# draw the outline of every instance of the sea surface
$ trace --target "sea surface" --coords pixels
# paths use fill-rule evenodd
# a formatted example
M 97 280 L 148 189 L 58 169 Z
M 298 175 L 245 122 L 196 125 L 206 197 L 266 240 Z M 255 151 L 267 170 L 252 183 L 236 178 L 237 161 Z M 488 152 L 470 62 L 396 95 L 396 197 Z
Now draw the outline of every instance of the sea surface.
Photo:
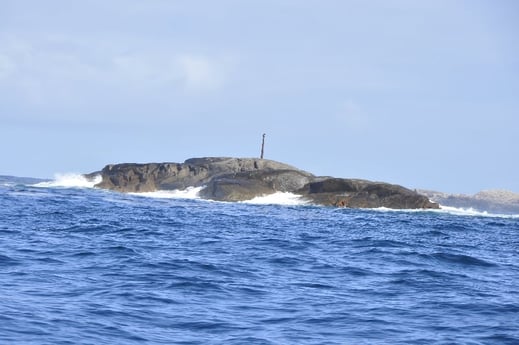
M 247 203 L 210 202 L 196 199 L 196 190 L 132 195 L 96 189 L 78 176 L 63 176 L 54 181 L 46 182 L 7 177 L 0 178 L 0 344 L 519 344 L 519 217 L 494 215 L 453 209 L 427 211 L 354 210 L 311 206 L 291 195 L 277 195 Z

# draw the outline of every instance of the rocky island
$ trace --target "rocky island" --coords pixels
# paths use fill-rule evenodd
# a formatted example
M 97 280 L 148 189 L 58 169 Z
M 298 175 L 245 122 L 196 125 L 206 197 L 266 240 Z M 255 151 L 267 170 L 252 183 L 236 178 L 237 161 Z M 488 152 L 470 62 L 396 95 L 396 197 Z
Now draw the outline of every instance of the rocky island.
M 85 175 L 88 179 L 100 174 L 103 179 L 95 187 L 124 192 L 148 192 L 162 190 L 181 190 L 191 187 L 203 187 L 200 192 L 200 198 L 221 201 L 243 201 L 278 192 L 289 192 L 301 196 L 313 204 L 329 206 L 357 208 L 374 208 L 383 207 L 397 209 L 437 209 L 440 205 L 430 201 L 428 197 L 398 185 L 357 179 L 351 179 L 317 176 L 286 164 L 266 159 L 214 157 L 188 159 L 183 163 L 148 163 L 144 164 L 130 163 L 108 165 L 100 171 Z

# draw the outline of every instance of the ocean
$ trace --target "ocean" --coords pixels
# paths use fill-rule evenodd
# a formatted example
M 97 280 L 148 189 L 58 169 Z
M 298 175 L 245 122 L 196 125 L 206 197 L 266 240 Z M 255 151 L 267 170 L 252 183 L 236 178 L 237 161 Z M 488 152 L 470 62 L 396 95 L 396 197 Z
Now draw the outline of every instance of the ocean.
M 81 177 L 68 175 L 49 182 L 3 177 L 0 181 L 0 344 L 519 344 L 519 216 L 494 215 L 455 209 L 413 211 L 346 209 L 312 206 L 292 195 L 280 194 L 246 203 L 211 202 L 197 199 L 196 190 L 149 193 L 143 195 L 125 194 L 96 189 Z

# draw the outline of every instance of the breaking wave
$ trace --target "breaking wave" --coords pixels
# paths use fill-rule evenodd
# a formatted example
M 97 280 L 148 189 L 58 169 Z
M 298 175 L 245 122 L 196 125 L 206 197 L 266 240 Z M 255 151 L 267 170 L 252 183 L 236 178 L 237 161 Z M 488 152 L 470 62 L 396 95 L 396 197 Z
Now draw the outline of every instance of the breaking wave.
M 277 192 L 272 194 L 263 196 L 256 197 L 250 200 L 242 201 L 239 203 L 262 205 L 289 205 L 293 206 L 302 205 L 307 205 L 308 201 L 301 196 L 292 193 L 284 192 Z M 205 188 L 205 186 L 201 186 L 199 187 L 189 187 L 183 190 L 163 190 L 151 192 L 144 192 L 128 193 L 134 196 L 138 196 L 151 198 L 168 199 L 195 199 L 204 201 L 213 202 L 213 200 L 205 199 L 201 198 L 199 194 L 201 190 Z
M 101 182 L 102 179 L 100 175 L 96 175 L 93 179 L 89 179 L 84 176 L 85 175 L 73 173 L 68 173 L 64 174 L 55 174 L 54 179 L 50 181 L 47 181 L 34 184 L 31 186 L 37 187 L 50 188 L 48 187 L 75 188 L 93 188 L 96 184 Z
M 241 203 L 264 205 L 306 205 L 310 203 L 305 199 L 302 196 L 287 192 L 277 192 L 272 194 L 256 197 L 250 200 L 244 201 Z
M 84 175 L 75 173 L 68 173 L 64 174 L 56 174 L 53 180 L 28 185 L 35 187 L 48 188 L 94 188 L 94 186 L 102 181 L 102 177 L 98 174 L 92 179 L 88 179 Z M 519 214 L 500 214 L 477 210 L 473 208 L 459 208 L 441 205 L 439 209 L 393 209 L 381 207 L 373 210 L 381 212 L 430 212 L 448 214 L 460 216 L 490 217 L 497 218 L 508 218 L 519 219 Z M 313 204 L 302 196 L 288 192 L 277 192 L 272 194 L 257 197 L 240 203 L 260 205 L 286 205 L 290 206 L 307 205 Z M 199 187 L 189 187 L 183 190 L 173 190 L 169 191 L 163 190 L 152 192 L 128 193 L 132 195 L 152 198 L 169 199 L 196 199 L 205 200 L 200 197 L 199 193 L 205 186 Z M 11 181 L 1 181 L 0 186 L 9 187 L 15 183 Z
M 132 195 L 152 198 L 171 199 L 200 199 L 199 193 L 205 186 L 199 187 L 189 187 L 183 190 L 174 190 L 168 191 L 164 190 L 152 192 L 128 193 Z
M 519 214 L 500 214 L 490 213 L 486 211 L 481 211 L 471 208 L 459 208 L 447 206 L 440 205 L 440 209 L 439 211 L 455 215 L 470 216 L 489 217 L 512 218 L 519 218 Z
M 502 214 L 492 213 L 485 211 L 481 211 L 471 208 L 459 208 L 447 206 L 440 205 L 440 209 L 394 209 L 383 207 L 373 209 L 371 210 L 382 212 L 404 212 L 421 213 L 425 212 L 428 213 L 433 212 L 431 213 L 449 214 L 459 216 L 487 217 L 496 218 L 515 218 L 519 219 L 519 214 Z

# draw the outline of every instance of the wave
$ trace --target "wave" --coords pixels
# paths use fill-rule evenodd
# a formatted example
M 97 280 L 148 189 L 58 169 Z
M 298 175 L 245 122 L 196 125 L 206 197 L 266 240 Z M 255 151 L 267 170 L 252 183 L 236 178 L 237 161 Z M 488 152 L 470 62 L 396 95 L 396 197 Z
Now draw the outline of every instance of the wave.
M 82 174 L 70 173 L 64 174 L 55 174 L 54 179 L 50 181 L 44 181 L 30 185 L 34 187 L 51 188 L 94 188 L 94 186 L 102 181 L 102 177 L 98 174 L 92 179 L 87 178 Z M 461 216 L 469 216 L 519 219 L 519 214 L 504 214 L 490 213 L 486 211 L 481 211 L 471 208 L 459 208 L 441 205 L 439 209 L 394 209 L 383 207 L 367 210 L 385 212 L 428 212 L 443 213 Z M 287 192 L 277 192 L 272 194 L 256 197 L 252 199 L 240 202 L 245 204 L 266 205 L 281 205 L 296 206 L 313 205 L 310 201 L 306 200 L 303 196 Z M 128 193 L 131 195 L 164 199 L 196 199 L 205 200 L 200 197 L 199 193 L 205 186 L 199 187 L 189 187 L 183 190 L 173 190 L 169 191 L 163 190 L 152 192 Z M 12 182 L 8 182 L 2 181 L 1 186 L 7 187 L 12 186 Z
M 128 193 L 132 195 L 152 198 L 169 199 L 200 199 L 199 193 L 205 186 L 199 187 L 189 187 L 183 190 L 173 190 L 169 191 L 165 190 L 161 190 L 152 192 Z
M 310 203 L 305 199 L 302 196 L 287 192 L 277 192 L 272 194 L 256 197 L 250 200 L 242 201 L 242 203 L 250 204 L 263 205 L 289 205 L 293 206 L 302 205 L 307 205 Z
M 481 217 L 504 218 L 515 218 L 519 219 L 519 214 L 502 214 L 490 213 L 486 211 L 482 211 L 476 210 L 472 208 L 459 208 L 447 206 L 440 205 L 440 209 L 394 209 L 383 207 L 372 209 L 364 209 L 367 210 L 373 210 L 383 212 L 402 212 L 431 213 L 438 213 L 455 215 L 460 216 L 472 216 Z
M 440 205 L 440 209 L 394 209 L 383 207 L 372 209 L 364 209 L 368 211 L 393 212 L 407 212 L 426 213 L 430 212 L 456 215 L 463 216 L 470 216 L 508 218 L 519 218 L 519 215 L 499 214 L 490 213 L 473 209 L 467 209 L 444 206 Z M 249 200 L 238 202 L 243 204 L 264 205 L 308 206 L 313 204 L 302 196 L 288 192 L 278 192 L 267 195 L 259 196 Z M 127 193 L 131 195 L 162 199 L 196 199 L 210 202 L 214 200 L 200 198 L 199 192 L 206 187 L 202 186 L 200 187 L 189 187 L 183 190 L 162 190 L 151 192 L 143 192 Z
M 486 211 L 482 211 L 476 210 L 472 208 L 459 208 L 447 206 L 440 205 L 440 211 L 447 213 L 456 215 L 469 216 L 489 217 L 510 218 L 519 218 L 519 214 L 502 214 L 490 213 Z
M 96 175 L 93 179 L 87 179 L 84 175 L 75 173 L 68 173 L 64 174 L 55 174 L 54 179 L 50 181 L 40 182 L 32 185 L 33 187 L 54 188 L 52 187 L 71 188 L 93 188 L 96 184 L 101 182 L 102 178 L 100 175 Z
M 308 201 L 301 196 L 292 193 L 284 192 L 277 192 L 272 194 L 263 196 L 256 197 L 250 200 L 242 201 L 240 203 L 260 205 L 307 205 Z M 128 193 L 132 195 L 152 198 L 167 199 L 195 199 L 204 201 L 213 202 L 213 200 L 203 199 L 200 197 L 199 193 L 205 186 L 199 187 L 189 187 L 183 190 L 162 190 L 151 192 L 144 192 Z

